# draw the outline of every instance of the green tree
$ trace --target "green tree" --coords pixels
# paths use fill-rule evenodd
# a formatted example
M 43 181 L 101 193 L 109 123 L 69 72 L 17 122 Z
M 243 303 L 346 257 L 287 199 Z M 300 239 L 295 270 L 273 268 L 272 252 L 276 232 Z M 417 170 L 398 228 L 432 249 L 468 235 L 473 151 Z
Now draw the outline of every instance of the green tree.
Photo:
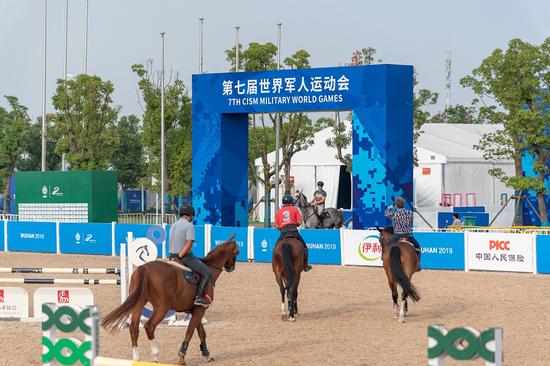
M 8 207 L 8 202 L 10 186 L 10 179 L 22 157 L 25 145 L 28 139 L 30 126 L 30 119 L 27 112 L 27 107 L 20 104 L 17 97 L 13 96 L 5 96 L 10 109 L 9 112 L 0 106 L 0 181 L 4 189 L 4 207 Z
M 109 81 L 104 81 L 98 76 L 80 74 L 73 80 L 58 79 L 56 93 L 52 98 L 53 104 L 56 111 L 54 118 L 56 134 L 58 138 L 55 150 L 60 154 L 65 153 L 72 170 L 97 170 L 106 169 L 109 165 L 111 156 L 117 144 L 117 137 L 115 127 L 119 108 L 112 105 L 112 94 L 114 90 L 113 84 Z
M 483 123 L 483 119 L 477 116 L 477 109 L 473 106 L 466 106 L 458 104 L 457 105 L 449 107 L 433 116 L 430 120 L 431 123 L 440 123 L 463 124 L 478 124 Z
M 332 128 L 333 136 L 326 140 L 327 146 L 335 148 L 337 152 L 335 157 L 344 165 L 346 166 L 346 170 L 351 173 L 352 171 L 352 158 L 351 154 L 344 154 L 343 151 L 352 143 L 352 136 L 351 129 L 346 127 L 346 124 L 341 122 L 339 112 L 335 112 L 335 118 L 328 118 L 324 117 L 317 120 L 317 125 L 321 128 Z
M 32 123 L 29 128 L 29 132 L 27 140 L 25 144 L 23 156 L 22 160 L 17 164 L 17 169 L 21 171 L 37 171 L 41 170 L 41 140 L 42 130 L 41 121 L 42 119 L 40 115 L 37 119 L 36 123 Z M 51 123 L 47 123 L 46 158 L 46 170 L 50 171 L 61 169 L 61 157 L 55 150 L 57 139 L 55 128 Z M 53 115 L 48 115 L 47 121 L 53 120 Z
M 180 193 L 187 194 L 191 188 L 192 139 L 191 130 L 191 100 L 187 94 L 187 89 L 184 83 L 177 74 L 170 74 L 165 84 L 164 97 L 166 149 L 166 164 L 164 172 L 166 191 L 173 196 Z M 143 141 L 149 160 L 149 166 L 152 176 L 160 183 L 161 174 L 160 169 L 161 148 L 160 144 L 161 128 L 161 84 L 160 73 L 152 71 L 152 61 L 148 61 L 146 65 L 138 64 L 132 65 L 132 70 L 139 77 L 138 85 L 144 102 L 143 127 Z M 154 185 L 154 189 L 159 189 L 159 185 Z
M 517 39 L 510 40 L 507 50 L 495 49 L 490 56 L 484 59 L 479 67 L 475 68 L 470 75 L 461 79 L 461 84 L 465 87 L 470 87 L 477 95 L 481 103 L 480 114 L 491 123 L 503 123 L 504 129 L 484 136 L 476 148 L 482 150 L 486 159 L 490 161 L 496 161 L 504 159 L 513 159 L 515 164 L 515 176 L 508 176 L 500 169 L 493 169 L 489 172 L 500 179 L 509 187 L 516 191 L 516 198 L 523 190 L 534 190 L 537 195 L 542 222 L 548 221 L 545 200 L 544 177 L 547 172 L 548 160 L 548 133 L 549 125 L 548 114 L 544 114 L 536 105 L 537 99 L 541 105 L 550 103 L 548 90 L 550 82 L 550 38 L 547 38 L 540 47 Z M 526 151 L 533 154 L 535 162 L 534 167 L 539 177 L 523 177 L 522 155 Z M 522 218 L 516 209 L 515 224 L 521 224 Z
M 123 190 L 138 186 L 147 173 L 147 168 L 145 160 L 144 151 L 138 117 L 134 115 L 120 117 L 116 129 L 118 137 L 118 143 L 113 153 L 111 160 L 112 168 L 118 172 L 118 178 Z

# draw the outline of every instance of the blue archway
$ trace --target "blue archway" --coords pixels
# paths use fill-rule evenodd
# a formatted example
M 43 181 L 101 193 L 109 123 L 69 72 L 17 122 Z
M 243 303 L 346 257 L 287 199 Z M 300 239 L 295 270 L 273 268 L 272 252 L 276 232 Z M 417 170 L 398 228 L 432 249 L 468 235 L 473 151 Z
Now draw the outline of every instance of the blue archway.
M 410 204 L 413 193 L 413 66 L 395 65 L 372 65 L 366 66 L 194 75 L 192 80 L 193 156 L 193 204 L 197 210 L 196 222 L 228 226 L 248 226 L 247 206 L 248 119 L 248 113 L 351 110 L 353 122 L 353 215 L 354 229 L 385 224 L 384 211 L 396 196 L 402 195 Z

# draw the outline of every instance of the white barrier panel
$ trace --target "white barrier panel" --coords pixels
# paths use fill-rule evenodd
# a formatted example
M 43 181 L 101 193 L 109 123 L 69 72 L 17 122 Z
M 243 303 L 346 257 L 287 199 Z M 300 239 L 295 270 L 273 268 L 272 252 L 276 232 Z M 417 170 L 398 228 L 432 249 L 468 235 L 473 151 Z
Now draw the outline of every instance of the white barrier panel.
M 82 307 L 94 305 L 94 297 L 92 291 L 87 288 L 39 288 L 35 291 L 33 300 L 34 308 L 34 319 L 41 319 L 42 315 L 42 304 L 47 303 L 54 303 L 60 305 L 78 306 Z
M 23 288 L 19 287 L 0 287 L 0 318 L 28 318 L 29 314 L 29 304 L 28 295 L 27 291 Z
M 467 244 L 467 261 L 469 269 L 478 270 L 508 271 L 513 272 L 533 272 L 533 241 L 534 236 L 527 234 L 501 233 L 483 233 L 471 232 L 466 236 Z
M 379 232 L 375 230 L 344 230 L 343 239 L 344 254 L 342 260 L 345 265 L 379 266 L 383 265 L 381 258 L 381 246 L 379 243 Z

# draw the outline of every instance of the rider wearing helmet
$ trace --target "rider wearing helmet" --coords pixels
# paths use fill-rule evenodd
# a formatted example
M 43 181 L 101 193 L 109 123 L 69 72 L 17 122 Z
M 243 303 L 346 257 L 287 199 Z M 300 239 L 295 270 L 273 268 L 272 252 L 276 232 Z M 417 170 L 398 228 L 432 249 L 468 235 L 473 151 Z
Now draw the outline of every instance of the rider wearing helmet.
M 313 268 L 308 263 L 308 249 L 304 240 L 298 230 L 298 226 L 302 224 L 302 219 L 300 211 L 297 207 L 293 206 L 293 199 L 289 192 L 286 192 L 282 199 L 283 207 L 278 210 L 275 215 L 275 225 L 279 230 L 282 233 L 277 241 L 289 236 L 293 236 L 303 243 L 305 251 L 303 269 L 306 272 Z
M 195 239 L 195 233 L 192 221 L 195 214 L 195 209 L 191 206 L 184 206 L 179 209 L 179 213 L 180 219 L 170 227 L 170 260 L 179 260 L 181 263 L 200 275 L 201 277 L 194 304 L 207 308 L 211 303 L 209 296 L 205 294 L 208 285 L 212 276 L 210 269 L 199 259 L 193 255 L 192 250 L 193 243 Z

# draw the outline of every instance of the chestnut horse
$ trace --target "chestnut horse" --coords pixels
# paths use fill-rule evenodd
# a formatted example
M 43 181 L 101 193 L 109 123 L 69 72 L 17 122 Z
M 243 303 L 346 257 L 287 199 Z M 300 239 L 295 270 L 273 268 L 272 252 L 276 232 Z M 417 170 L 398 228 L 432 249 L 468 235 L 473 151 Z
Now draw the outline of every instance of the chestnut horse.
M 303 269 L 304 255 L 304 246 L 296 237 L 287 237 L 278 241 L 273 251 L 272 266 L 276 281 L 280 288 L 282 303 L 281 307 L 282 315 L 282 320 L 295 321 L 298 310 L 297 306 L 298 288 L 300 281 L 301 273 Z M 285 306 L 285 292 L 288 300 L 288 307 Z
M 399 322 L 405 322 L 408 311 L 407 299 L 410 297 L 415 302 L 420 300 L 420 295 L 418 291 L 411 281 L 412 275 L 416 272 L 418 265 L 418 258 L 414 246 L 404 239 L 392 244 L 388 245 L 387 244 L 392 234 L 379 228 L 380 236 L 380 242 L 383 252 L 382 256 L 384 269 L 387 277 L 389 286 L 392 292 L 394 318 L 398 318 Z M 401 304 L 398 306 L 398 296 L 397 283 L 402 289 Z
M 102 320 L 101 325 L 110 333 L 117 333 L 131 316 L 130 331 L 134 361 L 139 359 L 139 353 L 137 345 L 141 313 L 144 306 L 149 301 L 153 307 L 153 314 L 143 327 L 151 344 L 151 351 L 154 361 L 158 362 L 160 350 L 154 336 L 155 329 L 170 309 L 180 312 L 190 312 L 192 316 L 184 340 L 178 353 L 180 364 L 185 364 L 185 357 L 189 343 L 196 328 L 200 338 L 200 349 L 205 359 L 210 360 L 209 352 L 206 343 L 206 334 L 201 321 L 206 310 L 203 306 L 194 306 L 193 301 L 196 295 L 197 285 L 191 284 L 185 280 L 181 269 L 164 261 L 152 261 L 139 266 L 132 274 L 130 285 L 130 293 L 125 301 Z M 239 253 L 237 243 L 233 241 L 235 234 L 229 240 L 214 249 L 202 260 L 210 269 L 212 273 L 212 278 L 207 293 L 213 299 L 213 286 L 223 270 L 231 272 L 235 269 L 236 257 Z

